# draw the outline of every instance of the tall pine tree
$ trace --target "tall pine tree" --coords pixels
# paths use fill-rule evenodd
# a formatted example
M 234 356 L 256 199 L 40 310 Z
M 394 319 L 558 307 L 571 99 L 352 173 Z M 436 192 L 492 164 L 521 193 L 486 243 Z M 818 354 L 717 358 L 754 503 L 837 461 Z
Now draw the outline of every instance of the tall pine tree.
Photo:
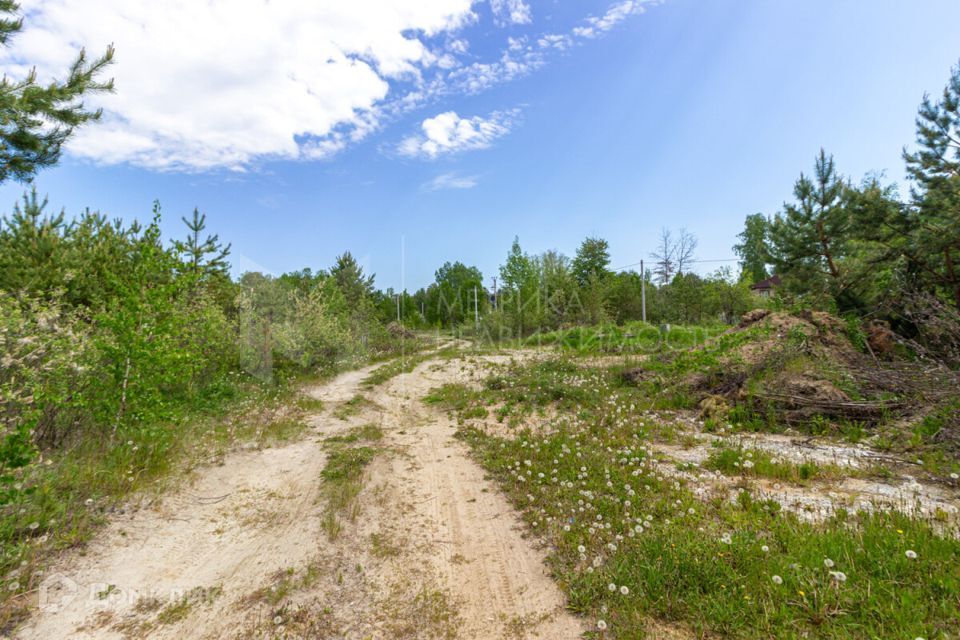
M 952 69 L 951 77 L 939 100 L 933 101 L 925 95 L 916 120 L 918 149 L 913 153 L 904 152 L 908 175 L 913 182 L 912 207 L 908 214 L 911 241 L 908 254 L 913 265 L 920 269 L 926 279 L 950 297 L 956 307 L 960 309 L 960 65 Z
M 850 222 L 848 213 L 843 205 L 845 185 L 836 172 L 833 157 L 827 155 L 822 148 L 816 160 L 813 178 L 802 174 L 794 186 L 795 203 L 785 203 L 783 211 L 775 216 L 770 227 L 771 257 L 778 273 L 789 287 L 796 291 L 831 295 L 843 308 L 847 286 L 843 266 Z

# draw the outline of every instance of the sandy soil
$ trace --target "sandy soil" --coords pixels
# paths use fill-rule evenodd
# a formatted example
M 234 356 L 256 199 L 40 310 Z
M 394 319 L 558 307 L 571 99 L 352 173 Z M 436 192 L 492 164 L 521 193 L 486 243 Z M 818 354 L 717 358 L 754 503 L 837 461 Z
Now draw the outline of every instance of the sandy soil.
M 559 640 L 581 636 L 581 622 L 565 611 L 564 597 L 546 572 L 543 549 L 523 534 L 518 517 L 457 440 L 450 420 L 419 402 L 429 389 L 445 382 L 478 376 L 477 368 L 454 361 L 431 361 L 372 390 L 362 390 L 360 382 L 373 368 L 347 373 L 310 392 L 326 402 L 325 412 L 313 417 L 307 434 L 295 442 L 272 448 L 228 454 L 222 465 L 199 470 L 184 488 L 147 508 L 116 516 L 88 548 L 67 556 L 49 573 L 38 596 L 38 610 L 15 637 L 24 639 L 83 638 L 466 638 L 470 639 L 539 637 Z M 372 421 L 385 431 L 355 508 L 334 541 L 323 528 L 322 470 L 326 461 L 323 438 Z M 338 406 L 359 392 L 373 402 L 345 421 L 332 415 Z

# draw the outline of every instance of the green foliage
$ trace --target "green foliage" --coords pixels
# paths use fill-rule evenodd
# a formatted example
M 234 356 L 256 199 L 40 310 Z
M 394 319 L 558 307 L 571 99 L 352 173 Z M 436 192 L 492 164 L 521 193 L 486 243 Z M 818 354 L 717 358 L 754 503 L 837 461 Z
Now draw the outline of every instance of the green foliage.
M 608 241 L 595 237 L 588 237 L 581 243 L 571 265 L 571 272 L 581 287 L 604 280 L 609 274 L 609 267 L 610 259 Z
M 785 203 L 783 212 L 776 215 L 770 224 L 771 257 L 778 273 L 788 287 L 800 292 L 809 292 L 815 295 L 841 295 L 848 284 L 848 277 L 843 268 L 843 259 L 847 256 L 850 226 L 850 219 L 843 205 L 844 184 L 837 174 L 833 158 L 821 149 L 815 163 L 813 179 L 802 173 L 794 187 L 795 203 Z
M 205 218 L 197 211 L 187 220 L 188 238 L 166 244 L 161 237 L 159 204 L 148 224 L 108 222 L 104 216 L 86 211 L 68 223 L 63 213 L 48 214 L 45 201 L 32 190 L 0 224 L 0 561 L 0 574 L 55 548 L 84 540 L 100 519 L 86 501 L 118 500 L 203 455 L 218 455 L 237 438 L 265 441 L 292 437 L 304 427 L 297 414 L 208 422 L 209 416 L 222 414 L 226 402 L 248 409 L 273 411 L 284 381 L 305 374 L 330 374 L 340 367 L 392 352 L 400 343 L 379 323 L 368 291 L 371 281 L 342 257 L 335 268 L 340 278 L 305 270 L 276 278 L 246 273 L 236 285 L 228 278 L 227 252 L 215 235 L 205 235 Z M 343 289 L 363 296 L 350 306 Z M 25 574 L 20 582 L 27 589 L 31 578 Z
M 916 120 L 918 149 L 913 153 L 904 153 L 908 174 L 915 183 L 912 206 L 906 215 L 910 228 L 910 238 L 905 250 L 910 261 L 922 273 L 921 277 L 951 298 L 956 307 L 960 308 L 960 213 L 960 64 L 952 69 L 951 76 L 939 100 L 933 101 L 925 95 Z
M 734 250 L 740 258 L 741 279 L 745 279 L 750 285 L 765 279 L 771 275 L 768 270 L 768 266 L 771 262 L 770 249 L 768 239 L 770 227 L 770 222 L 761 212 L 747 216 L 744 229 L 738 236 L 740 242 L 734 246 Z
M 374 276 L 365 276 L 362 269 L 350 252 L 346 252 L 337 258 L 330 272 L 348 305 L 356 307 L 367 300 L 372 295 Z
M 90 61 L 83 49 L 69 68 L 66 79 L 45 84 L 38 82 L 36 70 L 32 68 L 21 80 L 4 76 L 0 82 L 0 141 L 0 183 L 8 180 L 29 181 L 39 169 L 55 164 L 60 158 L 62 146 L 78 127 L 100 118 L 101 110 L 90 111 L 85 109 L 81 99 L 95 93 L 113 91 L 113 82 L 100 80 L 103 71 L 112 61 L 114 51 L 110 46 L 103 56 Z M 11 16 L 20 8 L 13 0 L 3 0 L 0 4 L 0 44 L 9 45 L 10 39 L 22 29 L 22 21 Z
M 602 325 L 594 327 L 578 327 L 535 335 L 525 340 L 528 345 L 547 346 L 554 345 L 563 350 L 568 350 L 580 354 L 620 353 L 629 354 L 654 354 L 701 345 L 707 340 L 722 333 L 726 329 L 721 325 L 709 327 L 672 325 L 668 331 L 649 324 L 633 321 L 622 326 L 610 325 Z
M 446 262 L 435 274 L 435 282 L 422 293 L 425 304 L 426 319 L 431 325 L 450 327 L 473 321 L 475 306 L 482 314 L 489 308 L 481 272 L 475 267 L 469 267 L 460 262 Z
M 187 239 L 175 242 L 174 247 L 183 257 L 188 269 L 195 278 L 227 277 L 229 266 L 227 261 L 230 251 L 230 244 L 224 247 L 220 244 L 218 235 L 210 235 L 201 241 L 201 235 L 206 228 L 206 215 L 201 213 L 195 207 L 191 219 L 181 218 L 189 231 Z
M 749 217 L 735 250 L 741 256 L 744 275 L 756 280 L 770 261 L 784 282 L 784 294 L 804 298 L 807 306 L 861 313 L 881 309 L 888 319 L 910 335 L 924 332 L 911 306 L 924 297 L 946 300 L 960 310 L 960 94 L 960 66 L 956 66 L 939 100 L 925 96 L 916 117 L 917 145 L 914 151 L 903 151 L 907 174 L 912 183 L 909 201 L 901 201 L 896 186 L 882 184 L 879 176 L 869 175 L 857 187 L 840 179 L 832 159 L 822 149 L 816 161 L 813 178 L 801 175 L 794 188 L 795 203 L 786 203 L 782 211 L 774 216 L 764 234 L 764 217 L 758 214 Z

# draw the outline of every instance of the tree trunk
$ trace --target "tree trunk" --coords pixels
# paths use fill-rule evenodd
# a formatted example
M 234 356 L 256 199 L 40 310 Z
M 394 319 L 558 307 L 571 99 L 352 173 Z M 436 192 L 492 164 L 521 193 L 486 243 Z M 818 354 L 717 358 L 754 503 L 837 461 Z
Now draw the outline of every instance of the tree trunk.
M 824 232 L 824 227 L 822 219 L 817 221 L 817 230 L 822 250 L 823 255 L 827 261 L 829 270 L 831 275 L 834 279 L 839 279 L 840 274 L 834 262 L 830 248 L 829 241 Z

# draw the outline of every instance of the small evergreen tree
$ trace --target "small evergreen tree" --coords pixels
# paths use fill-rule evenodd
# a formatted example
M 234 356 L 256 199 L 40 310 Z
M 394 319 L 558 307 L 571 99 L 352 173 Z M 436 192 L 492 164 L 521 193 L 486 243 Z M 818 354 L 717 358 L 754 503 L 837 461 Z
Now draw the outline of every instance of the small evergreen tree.
M 209 235 L 201 242 L 201 237 L 206 228 L 206 215 L 202 214 L 195 208 L 191 219 L 181 218 L 189 231 L 187 238 L 182 241 L 175 241 L 174 247 L 184 260 L 188 272 L 198 279 L 205 279 L 212 276 L 227 276 L 229 265 L 226 258 L 230 255 L 231 244 L 224 246 L 220 243 L 218 234 Z

